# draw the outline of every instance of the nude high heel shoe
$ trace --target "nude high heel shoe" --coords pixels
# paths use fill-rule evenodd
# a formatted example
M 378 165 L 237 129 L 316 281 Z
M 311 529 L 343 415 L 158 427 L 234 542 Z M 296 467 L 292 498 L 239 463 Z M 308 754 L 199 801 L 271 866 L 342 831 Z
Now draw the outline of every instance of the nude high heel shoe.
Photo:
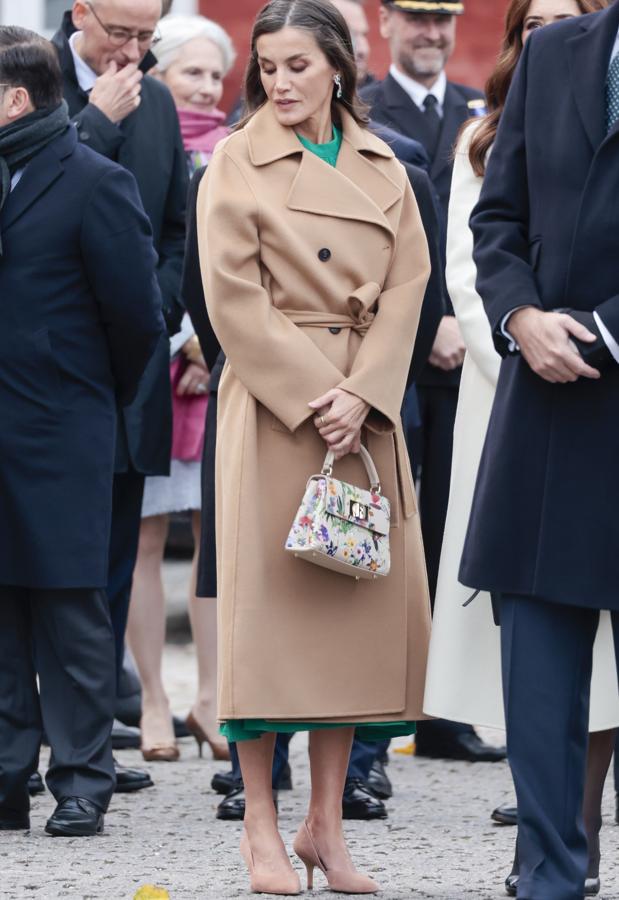
M 203 754 L 203 744 L 208 743 L 213 755 L 213 759 L 217 761 L 230 761 L 230 755 L 228 745 L 224 738 L 218 741 L 211 739 L 191 711 L 188 715 L 185 722 L 187 729 L 194 737 L 198 746 L 199 757 L 202 758 Z
M 252 893 L 260 893 L 280 895 L 297 895 L 301 893 L 301 887 L 299 877 L 291 865 L 288 873 L 272 873 L 265 875 L 258 875 L 255 871 L 254 859 L 246 832 L 243 831 L 240 847 L 240 851 L 249 872 L 251 880 L 250 884 Z
M 318 852 L 311 834 L 307 820 L 301 826 L 294 842 L 293 850 L 306 867 L 307 873 L 307 886 L 310 891 L 313 887 L 313 872 L 315 867 L 319 868 L 326 876 L 330 890 L 334 892 L 354 894 L 366 894 L 377 893 L 381 888 L 369 877 L 355 872 L 327 869 Z

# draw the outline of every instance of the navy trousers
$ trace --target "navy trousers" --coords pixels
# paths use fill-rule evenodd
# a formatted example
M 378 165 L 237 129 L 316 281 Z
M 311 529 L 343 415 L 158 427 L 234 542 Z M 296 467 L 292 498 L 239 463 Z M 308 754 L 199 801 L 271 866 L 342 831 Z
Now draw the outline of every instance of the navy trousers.
M 110 738 L 114 711 L 115 687 L 112 631 L 107 603 L 103 591 L 93 589 L 35 589 L 0 586 L 0 808 L 21 815 L 29 810 L 28 778 L 37 769 L 41 739 L 44 729 L 52 751 L 46 778 L 48 787 L 57 801 L 65 797 L 76 796 L 88 799 L 105 811 L 116 785 Z
M 110 544 L 107 593 L 114 636 L 117 684 L 120 678 L 123 663 L 125 634 L 128 616 L 133 574 L 137 557 L 145 476 L 133 470 L 123 473 L 114 474 L 112 516 Z
M 501 603 L 501 635 L 504 700 L 506 716 L 508 758 L 512 771 L 518 802 L 518 841 L 520 865 L 519 900 L 582 900 L 588 860 L 587 842 L 582 819 L 589 716 L 589 701 L 593 646 L 599 620 L 598 610 L 545 601 L 535 597 L 503 595 Z M 612 613 L 616 653 L 619 647 L 619 613 Z
M 353 742 L 347 775 L 347 778 L 362 779 L 360 780 L 367 781 L 372 767 L 375 761 L 383 759 L 386 756 L 390 742 L 389 740 L 377 741 L 361 741 L 356 736 Z

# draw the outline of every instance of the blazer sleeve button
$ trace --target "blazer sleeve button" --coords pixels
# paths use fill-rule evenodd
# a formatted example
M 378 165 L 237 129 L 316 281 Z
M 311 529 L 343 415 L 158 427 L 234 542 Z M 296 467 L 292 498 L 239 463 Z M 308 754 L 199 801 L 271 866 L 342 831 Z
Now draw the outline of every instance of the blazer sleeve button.
M 318 253 L 318 258 L 324 262 L 328 261 L 331 257 L 331 251 L 327 248 L 321 248 Z

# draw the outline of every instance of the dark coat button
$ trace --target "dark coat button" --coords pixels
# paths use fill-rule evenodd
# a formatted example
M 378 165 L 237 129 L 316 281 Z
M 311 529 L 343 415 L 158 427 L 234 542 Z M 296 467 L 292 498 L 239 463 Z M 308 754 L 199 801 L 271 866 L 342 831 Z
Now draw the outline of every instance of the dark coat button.
M 327 248 L 321 248 L 318 253 L 318 258 L 324 262 L 328 261 L 331 257 L 331 251 Z
M 340 333 L 342 328 L 338 327 L 329 327 L 329 329 L 328 329 L 331 334 L 336 335 Z
M 79 136 L 80 140 L 87 141 L 90 137 L 90 133 L 86 130 L 82 130 L 79 132 Z

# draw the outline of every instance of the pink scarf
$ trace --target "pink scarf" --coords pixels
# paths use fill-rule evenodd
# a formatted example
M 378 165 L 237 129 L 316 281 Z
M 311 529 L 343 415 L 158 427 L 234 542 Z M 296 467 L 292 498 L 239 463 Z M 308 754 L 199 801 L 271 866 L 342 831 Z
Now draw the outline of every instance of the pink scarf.
M 216 144 L 229 134 L 229 129 L 223 125 L 226 117 L 224 112 L 217 109 L 209 113 L 180 108 L 178 112 L 183 142 L 186 152 L 194 151 L 211 154 Z

